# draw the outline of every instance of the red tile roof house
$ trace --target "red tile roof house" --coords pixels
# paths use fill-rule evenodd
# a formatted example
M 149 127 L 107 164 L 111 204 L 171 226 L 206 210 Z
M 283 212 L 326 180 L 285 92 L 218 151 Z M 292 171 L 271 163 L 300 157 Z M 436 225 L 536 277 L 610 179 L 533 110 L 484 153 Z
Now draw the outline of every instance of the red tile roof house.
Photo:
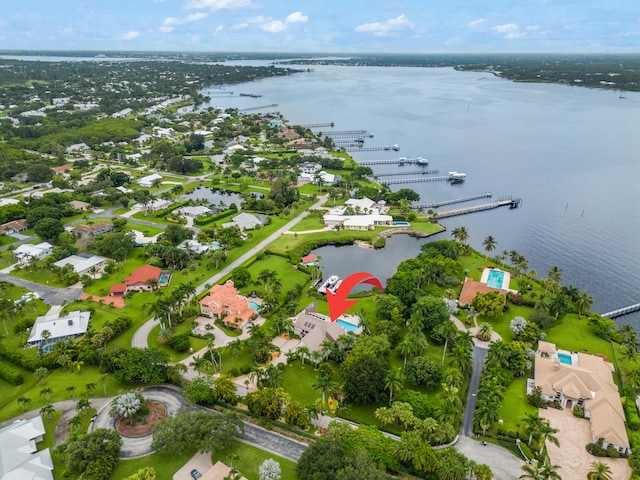
M 121 296 L 131 291 L 151 291 L 152 287 L 149 280 L 159 282 L 162 270 L 160 268 L 150 265 L 143 265 L 143 266 L 133 271 L 129 276 L 125 277 L 125 284 L 111 284 L 109 296 Z
M 317 258 L 314 254 L 310 254 L 309 255 L 302 257 L 300 263 L 305 266 L 311 266 L 316 264 Z
M 466 276 L 458 301 L 460 306 L 470 305 L 477 294 L 485 294 L 492 291 L 497 291 L 503 296 L 505 303 L 506 301 L 507 291 L 505 290 L 492 288 L 483 283 L 474 280 Z
M 249 307 L 249 302 L 245 297 L 240 295 L 238 291 L 234 286 L 233 281 L 229 280 L 224 285 L 215 285 L 210 289 L 209 294 L 199 301 L 201 312 L 204 315 L 221 320 L 227 327 L 240 329 L 244 327 L 249 321 L 257 316 L 257 311 Z

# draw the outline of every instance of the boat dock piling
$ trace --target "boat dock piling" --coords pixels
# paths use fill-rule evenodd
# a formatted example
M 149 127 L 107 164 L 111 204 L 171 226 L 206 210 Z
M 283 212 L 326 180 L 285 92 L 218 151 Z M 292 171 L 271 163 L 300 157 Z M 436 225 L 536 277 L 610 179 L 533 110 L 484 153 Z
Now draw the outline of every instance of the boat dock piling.
M 504 206 L 508 206 L 512 209 L 516 208 L 521 205 L 522 199 L 508 199 L 502 199 L 497 201 L 469 207 L 445 211 L 437 213 L 436 217 L 439 219 L 477 212 L 487 210 L 498 208 Z
M 486 193 L 470 196 L 455 199 L 444 201 L 425 204 L 417 204 L 412 207 L 414 209 L 425 209 L 438 208 L 441 206 L 454 204 L 467 202 L 479 199 L 492 197 L 492 193 L 486 191 Z
M 357 138 L 364 137 L 373 138 L 373 134 L 369 134 L 366 130 L 345 130 L 343 131 L 339 131 L 323 132 L 323 135 L 329 137 L 333 139 L 338 138 Z
M 640 311 L 640 302 L 623 308 L 618 309 L 605 313 L 601 314 L 601 316 L 606 317 L 612 319 L 638 311 Z
M 267 108 L 278 107 L 278 104 L 268 104 L 270 105 L 265 105 L 248 108 L 246 108 L 238 110 L 240 112 L 246 112 L 250 111 L 263 109 Z
M 387 151 L 391 150 L 395 151 L 399 151 L 400 147 L 397 145 L 390 146 L 386 145 L 383 147 L 368 147 L 364 148 L 354 147 L 346 147 L 345 150 L 347 152 L 364 152 L 383 151 Z M 391 163 L 399 163 L 397 160 Z M 362 166 L 362 162 L 357 162 L 360 163 Z
M 416 183 L 422 183 L 444 181 L 456 181 L 452 175 L 446 175 L 444 176 L 426 176 L 413 178 L 399 179 L 395 179 L 387 180 L 381 183 L 389 185 L 407 184 Z M 457 181 L 462 182 L 463 178 Z
M 304 124 L 299 125 L 300 127 L 305 128 L 311 129 L 314 128 L 319 128 L 334 127 L 334 122 L 329 122 L 325 123 Z

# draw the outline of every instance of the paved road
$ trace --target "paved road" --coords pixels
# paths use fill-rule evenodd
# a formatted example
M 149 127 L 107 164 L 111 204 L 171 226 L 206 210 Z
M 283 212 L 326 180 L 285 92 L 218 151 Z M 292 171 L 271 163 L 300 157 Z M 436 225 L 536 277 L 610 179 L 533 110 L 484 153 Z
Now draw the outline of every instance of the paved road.
M 77 288 L 72 287 L 62 288 L 50 287 L 9 275 L 10 274 L 0 273 L 0 281 L 4 281 L 15 285 L 24 287 L 39 294 L 44 302 L 50 305 L 61 305 L 75 300 L 82 294 L 82 290 Z
M 470 384 L 467 400 L 465 407 L 462 427 L 461 430 L 463 436 L 471 437 L 473 433 L 472 428 L 473 419 L 477 397 L 475 395 L 478 391 L 480 379 L 485 359 L 488 349 L 475 346 L 473 348 L 473 370 L 471 375 Z
M 262 428 L 250 423 L 245 422 L 245 432 L 238 437 L 239 440 L 296 462 L 308 445 L 280 434 Z M 146 387 L 142 392 L 145 398 L 162 402 L 167 408 L 168 413 L 172 415 L 186 408 L 193 410 L 214 411 L 206 408 L 188 404 L 177 387 L 159 385 L 161 386 Z M 152 434 L 140 438 L 122 437 L 121 458 L 126 459 L 141 457 L 154 453 L 151 448 Z M 99 411 L 95 420 L 89 430 L 97 428 L 115 429 L 115 419 L 109 415 L 110 402 L 107 402 Z
M 454 447 L 470 459 L 475 461 L 479 464 L 486 464 L 491 468 L 494 480 L 514 480 L 519 478 L 522 473 L 521 467 L 524 463 L 502 447 L 489 443 L 484 446 L 479 442 L 465 436 L 461 436 Z

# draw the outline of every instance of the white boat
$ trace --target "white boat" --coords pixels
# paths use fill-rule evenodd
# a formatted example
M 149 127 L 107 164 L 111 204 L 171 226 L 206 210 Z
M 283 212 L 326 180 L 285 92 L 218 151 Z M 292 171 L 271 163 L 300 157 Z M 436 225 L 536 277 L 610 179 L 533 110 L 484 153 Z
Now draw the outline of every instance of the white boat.
M 316 290 L 320 293 L 325 293 L 326 295 L 327 290 L 335 293 L 341 284 L 343 279 L 336 275 L 332 275 Z

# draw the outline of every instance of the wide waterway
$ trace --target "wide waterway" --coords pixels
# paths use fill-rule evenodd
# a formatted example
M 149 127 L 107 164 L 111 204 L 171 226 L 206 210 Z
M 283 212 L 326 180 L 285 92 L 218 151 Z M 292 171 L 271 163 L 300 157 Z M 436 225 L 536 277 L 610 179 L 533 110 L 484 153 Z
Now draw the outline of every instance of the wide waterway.
M 495 196 L 510 195 L 524 199 L 521 209 L 504 208 L 441 220 L 450 231 L 461 224 L 469 228 L 471 245 L 483 252 L 482 239 L 492 234 L 497 241 L 496 254 L 504 250 L 516 250 L 527 257 L 531 268 L 544 277 L 551 266 L 559 265 L 564 273 L 563 283 L 589 292 L 594 298 L 593 310 L 603 312 L 640 301 L 640 94 L 627 91 L 622 99 L 617 92 L 551 84 L 516 83 L 483 73 L 459 72 L 449 69 L 316 66 L 314 71 L 230 87 L 239 91 L 263 95 L 259 97 L 212 97 L 212 106 L 248 108 L 277 103 L 277 108 L 292 124 L 335 122 L 335 130 L 365 129 L 375 134 L 364 146 L 400 145 L 400 152 L 353 153 L 356 160 L 424 156 L 431 161 L 429 168 L 439 169 L 441 174 L 454 170 L 468 174 L 465 184 L 431 183 L 405 185 L 421 194 L 421 202 L 441 201 L 491 191 Z M 377 253 L 359 260 L 339 249 L 334 251 L 339 263 L 347 263 L 352 271 L 364 270 Z M 619 318 L 620 323 L 630 322 L 640 330 L 640 313 Z M 374 167 L 376 172 L 412 168 L 395 166 Z M 413 249 L 402 249 L 407 255 L 413 255 Z

